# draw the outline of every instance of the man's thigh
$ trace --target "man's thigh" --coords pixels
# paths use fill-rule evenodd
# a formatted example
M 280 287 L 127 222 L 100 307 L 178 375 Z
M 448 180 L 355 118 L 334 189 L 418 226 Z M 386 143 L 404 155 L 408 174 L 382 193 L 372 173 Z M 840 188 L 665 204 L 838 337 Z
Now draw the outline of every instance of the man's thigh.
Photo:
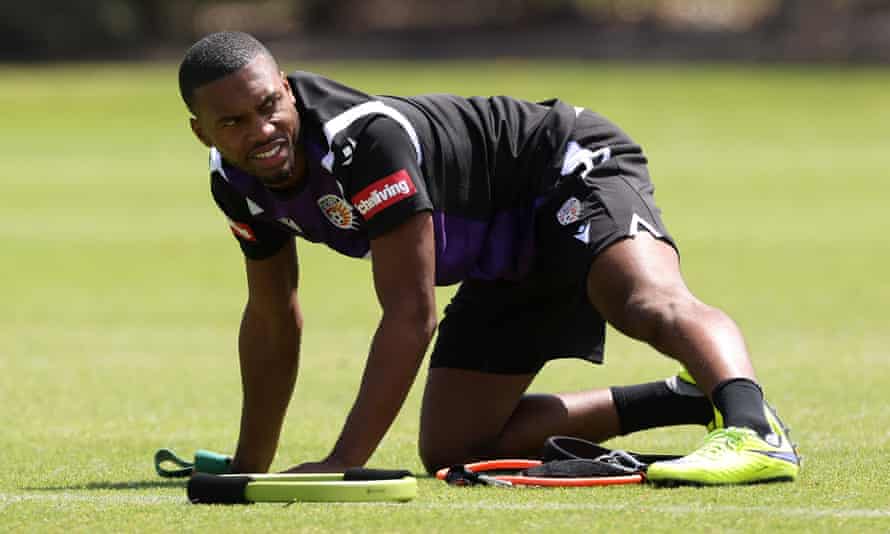
M 497 374 L 461 369 L 440 367 L 430 369 L 423 398 L 420 426 L 420 455 L 426 467 L 431 470 L 447 465 L 479 459 L 479 451 L 486 450 L 497 439 L 516 408 L 535 374 Z
M 430 368 L 448 368 L 504 375 L 523 375 L 537 373 L 548 360 L 573 357 L 597 363 L 602 361 L 605 327 L 604 322 L 587 299 L 584 276 L 574 280 L 542 281 L 531 278 L 520 281 L 491 281 L 469 280 L 463 284 L 445 310 L 430 360 Z

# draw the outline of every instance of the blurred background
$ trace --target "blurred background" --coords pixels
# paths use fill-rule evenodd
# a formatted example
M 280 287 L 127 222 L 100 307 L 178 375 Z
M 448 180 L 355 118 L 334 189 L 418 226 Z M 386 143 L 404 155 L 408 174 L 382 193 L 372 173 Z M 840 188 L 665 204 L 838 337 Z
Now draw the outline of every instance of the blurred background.
M 242 255 L 208 192 L 207 149 L 193 137 L 175 79 L 185 48 L 209 31 L 238 29 L 252 32 L 268 45 L 285 69 L 308 69 L 372 94 L 505 94 L 535 101 L 555 97 L 605 114 L 645 148 L 667 226 L 680 243 L 685 278 L 701 300 L 725 309 L 741 326 L 766 393 L 800 441 L 807 471 L 798 485 L 741 492 L 649 492 L 637 508 L 622 491 L 597 494 L 598 521 L 617 518 L 616 530 L 663 530 L 682 523 L 713 531 L 887 532 L 887 476 L 875 466 L 890 458 L 889 276 L 890 118 L 890 0 L 180 0 L 4 0 L 0 6 L 0 258 L 0 449 L 6 469 L 0 479 L 0 531 L 55 530 L 154 531 L 194 524 L 203 531 L 230 532 L 234 512 L 200 514 L 179 504 L 183 488 L 158 482 L 149 458 L 155 449 L 233 451 L 241 399 L 236 336 L 246 293 Z M 368 262 L 351 262 L 301 240 L 301 305 L 306 316 L 301 375 L 274 469 L 325 456 L 350 408 L 379 315 Z M 547 366 L 532 391 L 571 391 L 659 379 L 676 373 L 676 363 L 612 331 L 605 367 L 565 359 Z M 387 526 L 415 525 L 417 532 L 441 531 L 443 523 L 465 532 L 533 530 L 588 531 L 590 514 L 558 513 L 526 523 L 498 497 L 455 514 L 452 494 L 442 494 L 435 520 L 423 521 L 387 507 Z M 416 442 L 424 368 L 401 414 L 370 465 L 420 470 Z M 689 427 L 633 434 L 613 441 L 620 448 L 658 452 L 692 451 L 703 430 Z M 320 530 L 366 530 L 373 509 L 300 508 L 291 509 Z M 237 517 L 240 531 L 250 518 L 263 530 L 294 530 L 294 515 L 272 508 Z M 552 508 L 554 492 L 526 494 Z M 441 308 L 455 289 L 448 286 L 437 297 Z M 500 514 L 511 521 L 503 530 L 491 525 Z M 651 527 L 628 528 L 651 516 Z
M 660 60 L 664 59 L 819 62 L 890 62 L 890 0 L 331 0 L 269 0 L 263 1 L 169 0 L 34 0 L 4 3 L 0 20 L 0 61 L 94 60 L 99 59 L 167 59 L 179 57 L 184 47 L 208 32 L 235 28 L 254 33 L 278 53 L 301 59 L 378 58 L 468 58 L 501 56 Z

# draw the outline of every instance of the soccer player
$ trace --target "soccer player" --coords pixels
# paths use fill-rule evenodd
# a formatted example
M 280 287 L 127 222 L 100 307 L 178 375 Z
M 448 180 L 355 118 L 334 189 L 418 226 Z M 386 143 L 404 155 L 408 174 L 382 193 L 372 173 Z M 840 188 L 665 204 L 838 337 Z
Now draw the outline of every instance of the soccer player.
M 296 378 L 303 320 L 298 299 L 298 267 L 295 237 L 325 244 L 345 256 L 370 258 L 375 289 L 382 311 L 355 402 L 328 457 L 293 467 L 293 471 L 336 471 L 367 463 L 399 411 L 437 329 L 422 406 L 419 446 L 427 470 L 483 458 L 536 456 L 548 435 L 570 435 L 596 441 L 656 426 L 695 423 L 713 426 L 702 447 L 680 461 L 652 464 L 647 477 L 657 482 L 722 484 L 795 479 L 799 460 L 782 424 L 765 403 L 739 329 L 727 315 L 695 298 L 681 278 L 676 244 L 660 218 L 642 149 L 617 127 L 598 114 L 557 100 L 533 103 L 507 97 L 466 98 L 449 95 L 402 97 L 370 95 L 306 71 L 285 76 L 268 50 L 249 34 L 225 32 L 208 35 L 189 48 L 178 71 L 181 94 L 191 114 L 191 130 L 210 150 L 211 189 L 245 255 L 248 297 L 238 338 L 243 391 L 240 434 L 232 466 L 238 472 L 266 472 L 273 458 Z M 547 360 L 571 356 L 602 363 L 605 323 L 677 360 L 690 373 L 659 382 L 565 394 L 525 394 L 527 387 Z M 461 283 L 439 323 L 433 287 Z

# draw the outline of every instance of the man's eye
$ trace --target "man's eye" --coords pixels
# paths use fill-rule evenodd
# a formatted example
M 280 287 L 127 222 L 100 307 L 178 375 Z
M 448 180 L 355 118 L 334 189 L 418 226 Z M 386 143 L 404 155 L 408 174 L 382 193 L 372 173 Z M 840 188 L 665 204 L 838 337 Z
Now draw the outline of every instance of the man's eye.
M 278 94 L 274 94 L 266 101 L 264 107 L 268 110 L 273 110 L 277 108 L 282 97 L 282 95 Z
M 236 119 L 227 119 L 220 122 L 220 126 L 224 128 L 234 127 L 237 123 Z

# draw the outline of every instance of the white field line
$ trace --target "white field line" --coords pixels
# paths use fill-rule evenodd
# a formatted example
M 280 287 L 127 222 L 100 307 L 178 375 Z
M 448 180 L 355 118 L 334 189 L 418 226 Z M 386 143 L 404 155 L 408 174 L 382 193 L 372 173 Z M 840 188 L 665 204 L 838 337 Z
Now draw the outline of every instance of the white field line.
M 408 503 L 322 503 L 325 507 L 388 506 L 403 508 L 434 509 L 529 511 L 542 510 L 565 511 L 577 511 L 650 512 L 671 514 L 756 513 L 793 517 L 828 518 L 890 518 L 890 508 L 878 509 L 812 508 L 767 506 L 705 505 L 699 504 L 673 505 L 661 505 L 599 504 L 595 503 L 575 504 L 553 503 L 519 504 L 493 503 L 427 503 L 415 501 Z M 187 505 L 187 498 L 173 495 L 115 495 L 103 494 L 93 495 L 78 493 L 0 493 L 0 511 L 15 504 L 32 502 L 71 505 L 86 503 L 111 506 L 116 505 L 130 505 L 145 506 L 178 504 Z
M 187 500 L 184 496 L 162 495 L 116 495 L 102 494 L 96 495 L 65 492 L 61 493 L 33 492 L 31 493 L 0 493 L 0 510 L 18 503 L 31 502 L 46 502 L 58 504 L 66 504 L 87 503 L 107 505 L 152 505 L 178 503 L 187 504 Z

